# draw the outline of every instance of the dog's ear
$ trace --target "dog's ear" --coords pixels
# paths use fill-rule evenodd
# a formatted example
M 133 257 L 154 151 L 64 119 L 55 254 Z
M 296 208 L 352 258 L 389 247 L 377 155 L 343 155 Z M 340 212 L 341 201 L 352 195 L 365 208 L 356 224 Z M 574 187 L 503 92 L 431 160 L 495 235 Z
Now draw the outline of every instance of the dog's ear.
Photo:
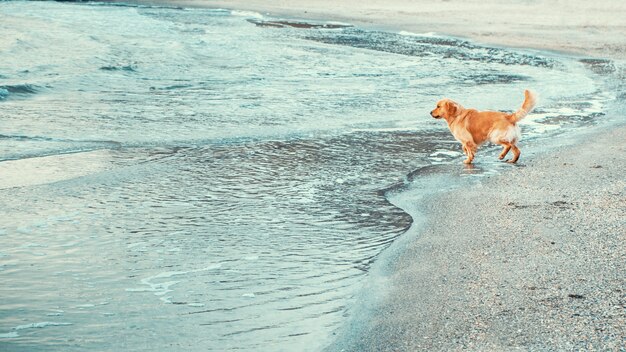
M 445 104 L 446 110 L 448 117 L 452 117 L 456 116 L 458 110 L 457 105 L 457 104 L 451 101 L 447 101 Z

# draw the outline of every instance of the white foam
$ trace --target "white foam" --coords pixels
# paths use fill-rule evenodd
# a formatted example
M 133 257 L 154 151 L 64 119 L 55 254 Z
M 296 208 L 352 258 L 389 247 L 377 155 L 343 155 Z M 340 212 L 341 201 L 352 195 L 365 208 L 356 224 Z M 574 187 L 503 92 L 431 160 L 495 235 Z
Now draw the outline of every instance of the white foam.
M 0 339 L 9 338 L 14 338 L 19 337 L 19 334 L 16 332 L 10 332 L 8 333 L 0 334 Z
M 154 289 L 152 288 L 126 288 L 125 291 L 128 292 L 154 292 Z
M 260 19 L 265 17 L 260 13 L 252 11 L 233 10 L 232 12 L 231 10 L 231 15 L 236 16 L 250 18 L 256 18 Z
M 462 154 L 461 153 L 457 151 L 450 151 L 442 150 L 438 150 L 430 154 L 430 157 L 437 157 L 441 155 L 451 157 L 457 157 Z
M 44 328 L 50 326 L 64 326 L 73 325 L 72 323 L 56 322 L 37 322 L 39 323 L 34 323 L 22 325 L 17 326 L 12 329 L 17 330 L 21 330 L 35 328 Z
M 560 108 L 558 112 L 561 114 L 566 115 L 572 115 L 576 114 L 580 112 L 579 110 L 567 107 L 562 107 L 564 108 Z
M 162 272 L 152 276 L 145 278 L 140 281 L 142 285 L 145 285 L 149 287 L 129 288 L 124 289 L 127 292 L 152 292 L 155 296 L 159 296 L 161 301 L 168 303 L 172 303 L 169 296 L 163 297 L 174 290 L 171 287 L 181 282 L 179 281 L 153 282 L 156 280 L 163 279 L 167 279 L 178 276 L 183 276 L 188 274 L 212 270 L 220 268 L 222 264 L 218 263 L 203 268 L 186 271 L 174 271 Z
M 81 304 L 83 305 L 78 305 L 74 307 L 77 308 L 82 309 L 95 307 L 95 305 L 93 304 Z
M 406 31 L 400 31 L 398 34 L 405 36 L 409 36 L 428 37 L 437 37 L 438 35 L 434 32 L 417 33 Z
M 149 281 L 154 279 L 165 278 L 170 278 L 174 276 L 184 275 L 185 274 L 190 273 L 187 271 L 173 271 L 171 272 L 163 272 L 143 280 L 141 281 L 144 282 L 145 280 Z
M 151 284 L 152 287 L 155 295 L 159 296 L 163 296 L 167 293 L 174 291 L 169 288 L 181 282 L 179 281 L 169 281 L 163 283 Z
M 75 241 L 74 242 L 70 242 L 60 245 L 60 247 L 62 247 L 67 248 L 76 246 L 79 243 Z

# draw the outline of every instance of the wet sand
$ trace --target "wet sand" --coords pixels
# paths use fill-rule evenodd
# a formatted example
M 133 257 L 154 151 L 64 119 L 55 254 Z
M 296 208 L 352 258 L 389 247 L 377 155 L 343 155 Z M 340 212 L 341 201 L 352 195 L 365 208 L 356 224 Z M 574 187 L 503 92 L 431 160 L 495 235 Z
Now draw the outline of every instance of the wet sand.
M 626 131 L 622 109 L 607 112 L 617 124 L 597 127 L 569 141 L 555 141 L 534 153 L 522 154 L 520 166 L 471 187 L 414 200 L 412 206 L 425 216 L 424 225 L 413 227 L 401 249 L 378 265 L 383 277 L 371 282 L 364 292 L 376 297 L 359 303 L 352 313 L 352 318 L 329 351 L 502 350 L 626 350 L 626 298 L 625 199 Z M 571 54 L 618 60 L 619 99 L 623 99 L 623 61 L 626 57 L 626 4 L 615 1 L 511 1 L 506 4 L 493 0 L 481 1 L 369 1 L 365 3 L 339 3 L 328 0 L 285 0 L 268 4 L 264 1 L 138 1 L 183 6 L 218 7 L 257 11 L 277 16 L 339 21 L 372 28 L 438 33 L 466 37 L 487 44 L 566 52 Z

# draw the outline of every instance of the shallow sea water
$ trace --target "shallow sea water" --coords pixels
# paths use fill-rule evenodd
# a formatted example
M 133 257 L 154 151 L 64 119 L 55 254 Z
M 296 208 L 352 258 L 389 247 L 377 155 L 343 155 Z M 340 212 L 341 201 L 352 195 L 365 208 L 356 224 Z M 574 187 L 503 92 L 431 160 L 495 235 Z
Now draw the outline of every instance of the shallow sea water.
M 577 60 L 544 53 L 492 48 L 457 39 L 427 34 L 378 32 L 335 23 L 304 23 L 227 10 L 189 9 L 102 4 L 10 1 L 0 3 L 0 232 L 0 349 L 9 351 L 232 350 L 267 351 L 320 350 L 333 341 L 333 333 L 344 322 L 369 269 L 380 253 L 409 227 L 413 219 L 386 199 L 387 190 L 421 176 L 414 171 L 438 165 L 461 164 L 460 148 L 442 123 L 427 115 L 437 99 L 447 96 L 483 109 L 518 109 L 526 87 L 537 91 L 542 98 L 537 110 L 521 126 L 527 143 L 592 124 L 602 117 L 602 105 L 614 98 L 598 81 L 596 69 L 611 66 L 610 62 Z M 460 173 L 478 177 L 511 167 L 495 161 L 496 149 L 487 147 L 478 157 L 479 168 Z

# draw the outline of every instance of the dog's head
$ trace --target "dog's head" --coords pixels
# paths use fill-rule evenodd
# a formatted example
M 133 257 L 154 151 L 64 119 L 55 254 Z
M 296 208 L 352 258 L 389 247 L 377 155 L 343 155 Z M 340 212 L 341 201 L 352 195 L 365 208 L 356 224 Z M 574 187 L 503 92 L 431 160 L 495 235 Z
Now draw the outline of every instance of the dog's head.
M 451 100 L 446 98 L 441 100 L 437 102 L 437 107 L 433 110 L 430 113 L 432 117 L 438 119 L 443 118 L 448 119 L 456 116 L 459 112 L 461 108 L 459 104 Z

